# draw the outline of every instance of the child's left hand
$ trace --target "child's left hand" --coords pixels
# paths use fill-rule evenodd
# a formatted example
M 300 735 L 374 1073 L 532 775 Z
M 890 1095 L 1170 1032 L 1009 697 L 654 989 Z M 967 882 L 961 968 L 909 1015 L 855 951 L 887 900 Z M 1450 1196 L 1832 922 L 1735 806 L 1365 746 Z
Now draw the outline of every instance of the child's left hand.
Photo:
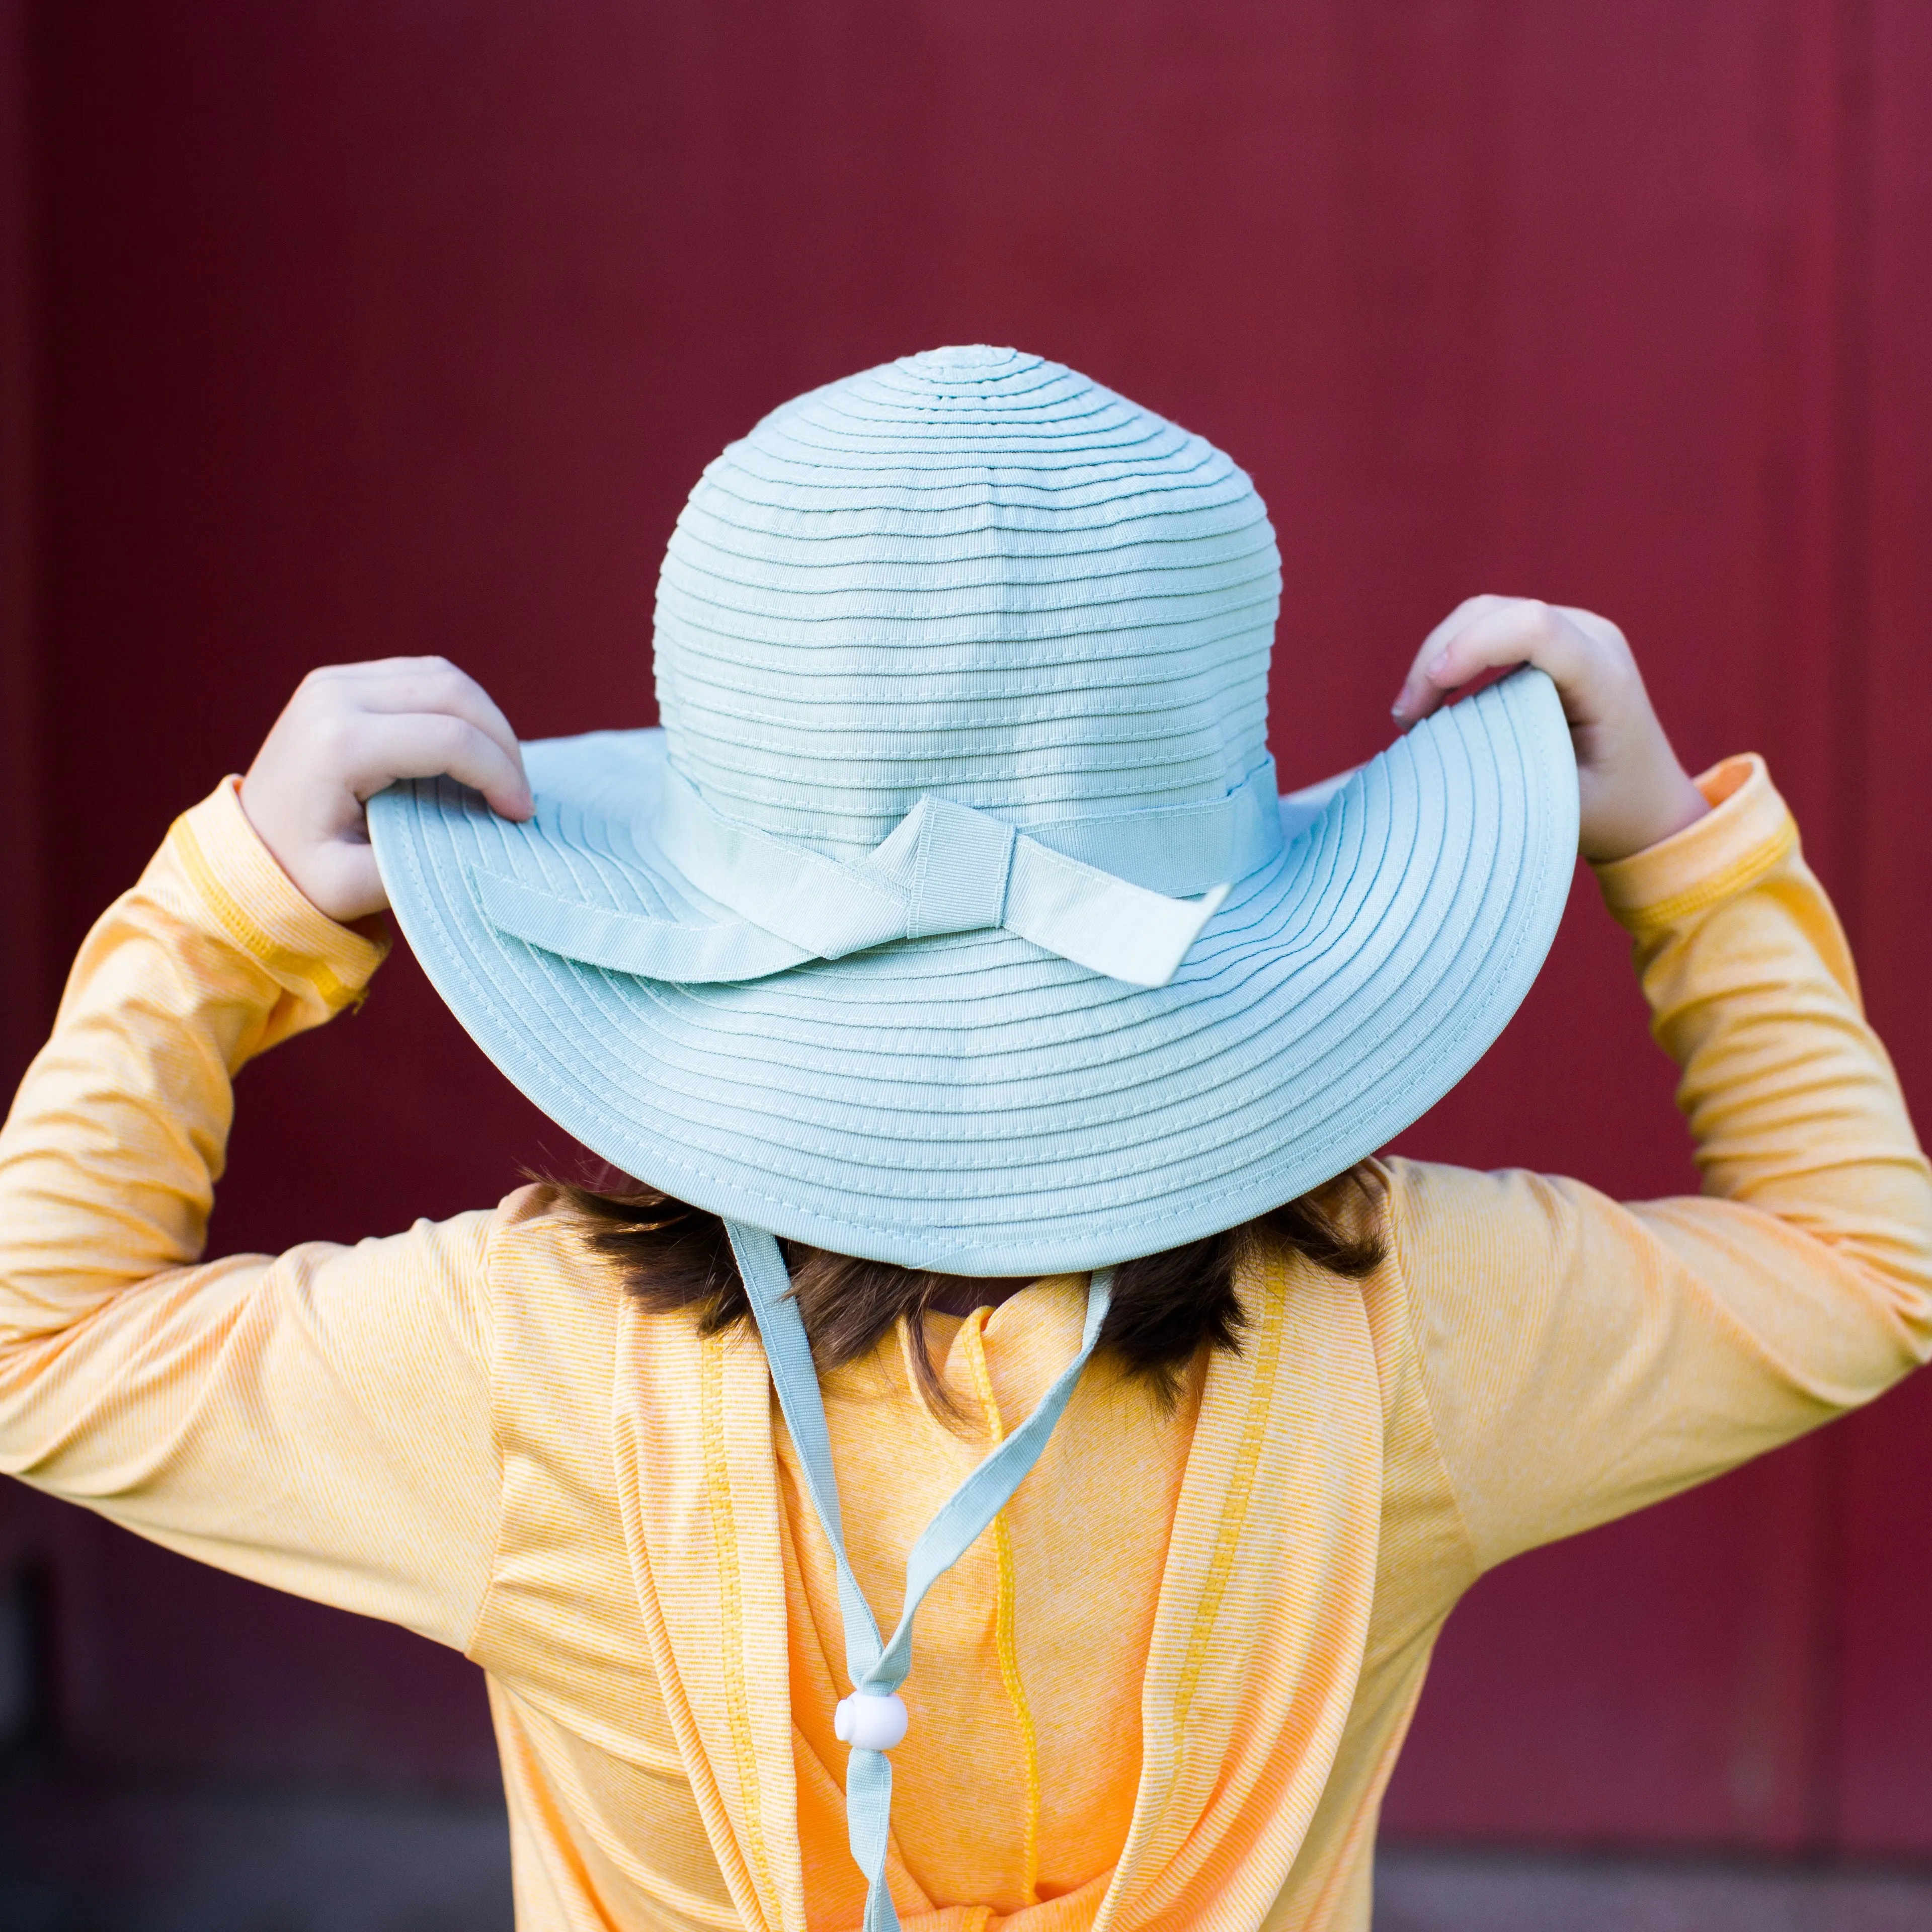
M 1580 849 L 1585 857 L 1600 863 L 1622 858 L 1658 842 L 1704 815 L 1709 806 L 1682 766 L 1652 709 L 1636 664 L 1622 632 L 1609 620 L 1588 611 L 1522 598 L 1484 595 L 1466 600 L 1431 632 L 1419 651 L 1392 710 L 1397 724 L 1405 730 L 1441 706 L 1448 694 L 1487 671 L 1528 662 L 1546 672 L 1558 688 L 1575 746 L 1580 794 Z

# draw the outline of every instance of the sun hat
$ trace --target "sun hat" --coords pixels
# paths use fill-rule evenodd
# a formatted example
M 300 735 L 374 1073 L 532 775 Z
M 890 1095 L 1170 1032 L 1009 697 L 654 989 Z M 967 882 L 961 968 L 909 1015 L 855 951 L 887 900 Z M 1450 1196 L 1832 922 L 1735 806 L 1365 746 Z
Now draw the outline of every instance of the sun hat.
M 1520 1004 L 1553 938 L 1575 860 L 1578 796 L 1568 730 L 1550 680 L 1524 670 L 1424 722 L 1358 770 L 1282 801 L 1265 745 L 1268 669 L 1281 579 L 1273 530 L 1246 474 L 1206 441 L 1055 363 L 977 346 L 909 356 L 812 392 L 777 409 L 708 466 L 676 524 L 659 580 L 654 641 L 661 729 L 598 732 L 526 746 L 537 814 L 518 826 L 449 779 L 400 783 L 370 801 L 370 836 L 399 924 L 438 992 L 493 1060 L 540 1108 L 615 1167 L 734 1223 L 850 1255 L 976 1275 L 1033 1275 L 1102 1268 L 1230 1227 L 1341 1172 L 1414 1120 L 1469 1070 Z

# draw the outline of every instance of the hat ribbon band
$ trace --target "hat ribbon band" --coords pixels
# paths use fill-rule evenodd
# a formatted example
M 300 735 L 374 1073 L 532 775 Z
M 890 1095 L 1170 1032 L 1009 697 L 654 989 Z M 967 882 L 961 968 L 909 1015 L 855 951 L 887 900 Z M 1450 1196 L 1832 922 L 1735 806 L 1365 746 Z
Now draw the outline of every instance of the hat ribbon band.
M 1270 765 L 1220 801 L 1041 828 L 1046 837 L 1067 836 L 1094 849 L 1111 825 L 1143 850 L 1125 854 L 1138 870 L 1162 860 L 1157 841 L 1194 848 L 1193 861 L 1216 860 L 1220 877 L 1196 898 L 1175 898 L 1067 854 L 988 814 L 928 794 L 863 860 L 839 860 L 719 814 L 676 772 L 668 770 L 651 834 L 659 850 L 698 890 L 739 914 L 739 920 L 688 922 L 601 908 L 503 875 L 478 870 L 473 876 L 485 914 L 500 932 L 580 962 L 676 984 L 724 983 L 760 978 L 814 959 L 835 959 L 896 940 L 1003 928 L 1104 976 L 1143 988 L 1166 986 L 1236 879 L 1266 863 L 1282 843 Z M 1178 855 L 1168 854 L 1162 868 L 1172 877 Z

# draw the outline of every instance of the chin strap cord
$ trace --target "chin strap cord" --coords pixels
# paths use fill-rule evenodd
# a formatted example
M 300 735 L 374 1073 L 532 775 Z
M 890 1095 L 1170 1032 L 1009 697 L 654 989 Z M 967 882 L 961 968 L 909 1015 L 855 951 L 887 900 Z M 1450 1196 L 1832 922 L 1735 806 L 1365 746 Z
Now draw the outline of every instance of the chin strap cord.
M 988 1527 L 1038 1460 L 1096 1344 L 1109 1304 L 1112 1270 L 1095 1271 L 1090 1281 L 1081 1348 L 1030 1416 L 967 1476 L 921 1533 L 909 1557 L 902 1616 L 889 1642 L 884 1642 L 845 1552 L 840 1502 L 821 1394 L 809 1344 L 778 1243 L 770 1234 L 735 1222 L 726 1226 L 760 1332 L 784 1420 L 800 1459 L 813 1505 L 835 1557 L 852 1694 L 838 1706 L 838 1736 L 851 1745 L 845 1791 L 851 1851 L 868 1882 L 862 1932 L 898 1932 L 899 1922 L 884 1876 L 890 1836 L 892 1770 L 886 1752 L 905 1734 L 905 1708 L 897 1694 L 910 1670 L 914 1619 L 928 1592 Z

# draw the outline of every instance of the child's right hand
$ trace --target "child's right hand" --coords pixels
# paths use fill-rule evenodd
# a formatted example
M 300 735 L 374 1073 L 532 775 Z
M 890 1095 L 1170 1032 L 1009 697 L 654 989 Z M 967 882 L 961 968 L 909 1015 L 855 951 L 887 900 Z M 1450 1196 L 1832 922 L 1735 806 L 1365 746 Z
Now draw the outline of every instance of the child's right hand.
M 530 818 L 535 807 L 516 737 L 499 708 L 475 681 L 440 657 L 400 658 L 316 670 L 306 676 L 266 739 L 242 782 L 240 802 L 254 828 L 290 878 L 319 910 L 344 924 L 384 909 L 388 902 L 368 839 L 364 801 L 398 779 L 448 775 L 479 790 L 495 811 L 514 820 Z
M 1580 848 L 1584 857 L 1600 862 L 1620 859 L 1660 841 L 1705 814 L 1708 805 L 1682 766 L 1654 712 L 1629 645 L 1616 625 L 1592 612 L 1528 598 L 1484 596 L 1467 599 L 1431 632 L 1420 648 L 1393 709 L 1396 722 L 1405 730 L 1439 707 L 1448 694 L 1486 672 L 1528 662 L 1546 672 L 1557 687 L 1574 742 L 1580 786 Z

